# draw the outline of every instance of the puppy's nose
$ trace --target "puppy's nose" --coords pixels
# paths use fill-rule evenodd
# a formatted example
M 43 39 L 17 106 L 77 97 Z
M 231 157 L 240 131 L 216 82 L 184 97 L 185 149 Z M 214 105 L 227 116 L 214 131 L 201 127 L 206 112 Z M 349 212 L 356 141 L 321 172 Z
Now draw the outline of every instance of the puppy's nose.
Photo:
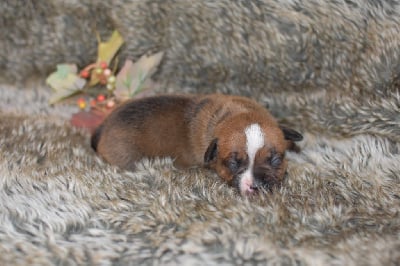
M 252 184 L 250 187 L 251 190 L 257 191 L 258 190 L 260 186 L 257 184 Z
M 262 184 L 261 180 L 254 179 L 251 185 L 250 184 L 250 189 L 254 190 L 255 191 L 256 191 L 262 188 L 263 186 L 263 182 Z
M 247 189 L 243 194 L 243 195 L 248 196 L 252 196 L 256 195 L 261 191 L 258 189 L 262 188 L 257 185 L 249 185 Z

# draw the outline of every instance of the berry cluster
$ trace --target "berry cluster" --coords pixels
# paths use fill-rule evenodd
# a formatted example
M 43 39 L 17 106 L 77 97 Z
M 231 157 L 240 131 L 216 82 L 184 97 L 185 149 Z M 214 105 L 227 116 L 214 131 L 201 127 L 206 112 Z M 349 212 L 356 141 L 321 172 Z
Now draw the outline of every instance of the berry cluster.
M 93 74 L 96 79 L 98 79 L 99 83 L 106 86 L 110 96 L 115 88 L 116 77 L 113 72 L 108 66 L 107 62 L 101 62 L 99 63 L 91 64 L 84 68 L 80 73 L 80 77 L 87 79 L 91 78 Z M 99 94 L 96 98 L 92 98 L 88 100 L 84 97 L 80 97 L 77 101 L 77 104 L 82 110 L 87 108 L 89 101 L 90 107 L 97 107 L 100 105 L 103 107 L 110 108 L 114 107 L 115 101 L 111 97 L 107 97 L 103 94 Z
M 87 79 L 91 77 L 92 76 L 91 72 L 94 72 L 95 76 L 99 80 L 100 84 L 105 85 L 108 91 L 112 92 L 115 88 L 116 77 L 113 73 L 113 71 L 109 68 L 107 63 L 105 62 L 101 62 L 98 64 L 91 64 L 86 67 L 80 72 L 80 76 L 83 78 Z
M 103 94 L 99 94 L 96 98 L 92 98 L 88 99 L 84 97 L 81 97 L 77 99 L 77 104 L 79 108 L 83 110 L 87 108 L 88 106 L 93 107 L 105 107 L 108 109 L 110 109 L 114 107 L 115 106 L 115 102 L 114 99 L 106 99 L 106 96 Z M 88 104 L 89 102 L 89 106 Z

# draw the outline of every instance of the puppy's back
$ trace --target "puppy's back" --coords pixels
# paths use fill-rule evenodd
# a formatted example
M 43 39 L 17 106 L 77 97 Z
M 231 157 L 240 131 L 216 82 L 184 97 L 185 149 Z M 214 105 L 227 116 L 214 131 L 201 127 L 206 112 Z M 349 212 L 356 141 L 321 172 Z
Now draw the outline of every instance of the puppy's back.
M 115 109 L 95 132 L 92 137 L 92 147 L 104 158 L 109 162 L 124 168 L 132 169 L 134 162 L 144 157 L 160 157 L 167 156 L 176 157 L 178 163 L 184 165 L 187 163 L 182 155 L 187 153 L 188 146 L 187 139 L 188 134 L 187 129 L 187 122 L 184 120 L 186 111 L 193 104 L 191 96 L 165 95 L 132 100 L 124 103 Z

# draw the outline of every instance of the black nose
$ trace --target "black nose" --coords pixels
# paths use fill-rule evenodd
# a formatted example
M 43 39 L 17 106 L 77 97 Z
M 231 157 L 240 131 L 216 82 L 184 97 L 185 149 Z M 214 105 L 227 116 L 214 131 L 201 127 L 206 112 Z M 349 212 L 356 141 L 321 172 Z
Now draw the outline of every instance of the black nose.
M 258 181 L 259 180 L 254 180 L 252 185 L 249 187 L 253 190 L 257 190 L 261 189 L 263 185 L 262 182 Z
M 272 188 L 276 185 L 274 181 L 275 180 L 261 180 L 255 179 L 250 187 L 252 190 L 257 191 L 265 190 L 266 191 L 271 191 Z

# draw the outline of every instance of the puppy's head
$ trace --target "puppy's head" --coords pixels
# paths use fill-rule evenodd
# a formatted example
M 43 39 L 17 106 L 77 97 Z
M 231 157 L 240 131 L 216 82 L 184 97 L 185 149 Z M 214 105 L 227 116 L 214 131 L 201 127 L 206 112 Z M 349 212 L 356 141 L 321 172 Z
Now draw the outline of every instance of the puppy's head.
M 294 141 L 298 141 L 302 139 L 301 134 L 289 128 L 281 128 L 275 123 L 246 123 L 247 119 L 235 119 L 232 121 L 228 121 L 215 132 L 215 137 L 211 142 L 206 151 L 204 157 L 204 162 L 206 166 L 214 170 L 224 180 L 238 189 L 242 195 L 249 195 L 254 194 L 263 189 L 270 190 L 281 183 L 287 168 L 287 161 L 285 157 L 285 153 L 286 149 L 290 148 Z

